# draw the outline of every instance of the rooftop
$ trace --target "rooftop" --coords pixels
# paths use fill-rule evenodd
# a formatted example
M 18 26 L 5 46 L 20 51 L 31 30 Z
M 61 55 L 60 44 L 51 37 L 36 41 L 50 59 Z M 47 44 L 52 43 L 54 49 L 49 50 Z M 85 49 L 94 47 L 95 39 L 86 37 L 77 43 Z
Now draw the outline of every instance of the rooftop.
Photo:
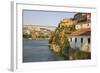
M 83 29 L 79 29 L 75 31 L 70 34 L 72 36 L 84 36 L 91 35 L 91 28 L 81 28 Z
M 77 22 L 76 26 L 77 25 L 80 24 L 78 25 L 85 24 L 90 24 L 92 22 L 90 21 L 85 21 L 81 22 Z

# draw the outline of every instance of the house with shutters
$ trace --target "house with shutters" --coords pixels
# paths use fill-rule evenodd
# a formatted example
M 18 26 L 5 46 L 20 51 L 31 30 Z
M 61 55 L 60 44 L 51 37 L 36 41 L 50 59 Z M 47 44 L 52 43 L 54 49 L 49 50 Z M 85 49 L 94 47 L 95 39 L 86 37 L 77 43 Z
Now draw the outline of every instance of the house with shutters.
M 72 49 L 78 49 L 79 48 L 81 50 L 85 51 L 90 52 L 90 42 L 91 36 L 90 38 L 91 32 L 91 28 L 85 28 L 81 29 L 78 29 L 78 30 L 71 33 L 69 37 L 69 39 L 70 45 Z
M 81 14 L 83 13 L 79 14 L 82 15 L 86 16 L 85 20 L 77 20 L 77 22 L 75 24 L 75 28 L 76 30 L 72 32 L 69 36 L 69 40 L 71 48 L 74 49 L 79 49 L 83 51 L 90 52 L 91 48 L 90 50 L 91 35 L 91 27 L 90 14 Z M 79 15 L 78 16 L 79 18 Z M 75 19 L 75 21 L 76 21 L 76 20 Z

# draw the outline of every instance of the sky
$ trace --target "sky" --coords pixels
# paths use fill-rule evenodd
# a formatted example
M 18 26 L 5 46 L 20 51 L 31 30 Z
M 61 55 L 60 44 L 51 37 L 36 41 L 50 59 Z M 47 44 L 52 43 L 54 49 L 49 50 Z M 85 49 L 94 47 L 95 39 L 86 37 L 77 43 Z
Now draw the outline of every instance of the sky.
M 77 13 L 73 12 L 64 12 L 58 11 L 60 12 L 56 11 L 58 12 L 52 11 L 43 11 L 29 10 L 23 10 L 23 25 L 38 25 L 51 26 L 57 26 L 60 21 L 65 18 L 73 18 L 73 16 Z

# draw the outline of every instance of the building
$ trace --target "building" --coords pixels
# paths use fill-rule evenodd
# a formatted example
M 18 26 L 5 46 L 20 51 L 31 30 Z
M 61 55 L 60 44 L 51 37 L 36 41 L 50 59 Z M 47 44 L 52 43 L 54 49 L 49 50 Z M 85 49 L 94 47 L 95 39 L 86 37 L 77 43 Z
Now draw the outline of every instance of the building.
M 78 13 L 74 15 L 74 20 L 77 20 L 77 24 L 78 22 L 87 21 L 91 21 L 91 13 Z
M 91 26 L 91 22 L 89 21 L 82 21 L 84 22 L 78 22 L 76 25 L 75 23 L 75 28 L 77 31 L 77 29 L 90 28 Z
M 91 13 L 79 13 L 75 14 L 75 15 L 73 19 L 74 19 L 74 22 L 76 30 L 78 29 L 87 28 L 91 28 Z
M 70 34 L 69 39 L 70 45 L 72 49 L 79 49 L 85 51 L 90 52 L 90 42 L 91 36 L 90 38 L 91 32 L 91 28 L 82 28 L 84 29 L 79 29 L 75 31 Z
M 26 30 L 28 29 L 24 30 L 23 29 L 23 34 L 30 35 L 31 34 L 30 30 Z
M 90 45 L 91 39 L 90 41 L 91 37 L 90 38 L 91 34 L 91 13 L 78 13 L 76 14 L 75 14 L 73 19 L 75 26 L 75 28 L 76 30 L 72 32 L 69 36 L 69 40 L 71 48 L 74 49 L 79 49 L 83 51 L 90 52 Z

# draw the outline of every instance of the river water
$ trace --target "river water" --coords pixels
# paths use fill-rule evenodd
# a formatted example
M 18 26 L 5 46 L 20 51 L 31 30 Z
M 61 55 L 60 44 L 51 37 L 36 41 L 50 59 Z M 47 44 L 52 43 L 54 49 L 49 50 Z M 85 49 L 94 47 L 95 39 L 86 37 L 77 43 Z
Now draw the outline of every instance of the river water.
M 64 57 L 60 55 L 56 54 L 52 51 L 50 49 L 48 46 L 48 40 L 30 40 L 26 39 L 28 40 L 23 40 L 23 62 L 40 62 L 45 61 L 43 62 L 50 61 L 59 61 L 64 60 Z

